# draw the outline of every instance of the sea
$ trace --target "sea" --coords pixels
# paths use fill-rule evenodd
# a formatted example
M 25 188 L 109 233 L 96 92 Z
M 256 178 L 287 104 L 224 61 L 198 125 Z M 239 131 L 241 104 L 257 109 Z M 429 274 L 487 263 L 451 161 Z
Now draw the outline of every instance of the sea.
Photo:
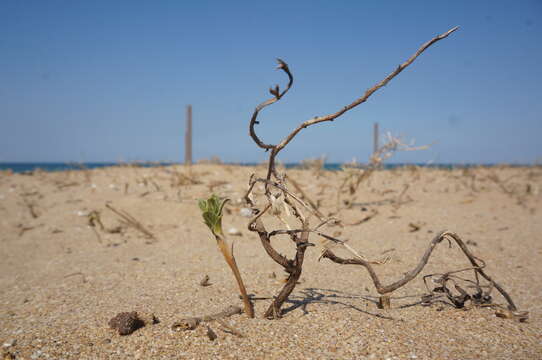
M 86 162 L 82 163 L 58 162 L 0 162 L 0 171 L 5 170 L 10 170 L 15 173 L 30 173 L 38 170 L 47 172 L 90 169 L 118 166 L 154 167 L 158 166 L 179 165 L 179 163 L 165 162 L 139 162 L 127 163 L 105 162 Z M 400 167 L 411 166 L 446 169 L 462 168 L 480 166 L 494 166 L 497 164 L 461 164 L 439 163 L 390 163 L 383 166 L 384 169 L 392 169 Z M 339 170 L 343 167 L 344 163 L 325 163 L 323 167 L 327 170 Z M 287 163 L 283 165 L 287 168 L 303 167 L 303 163 Z M 258 163 L 232 163 L 230 165 L 254 166 Z M 508 165 L 511 166 L 522 166 L 520 165 Z M 359 167 L 363 167 L 362 163 Z

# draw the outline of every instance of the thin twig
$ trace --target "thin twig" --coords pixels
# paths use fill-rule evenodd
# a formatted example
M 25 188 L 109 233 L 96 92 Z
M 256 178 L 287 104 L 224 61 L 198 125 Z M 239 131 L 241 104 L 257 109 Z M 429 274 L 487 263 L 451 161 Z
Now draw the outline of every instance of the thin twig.
M 212 321 L 232 316 L 237 314 L 241 314 L 243 311 L 240 307 L 231 305 L 219 313 L 215 313 L 210 315 L 205 315 L 197 317 L 184 318 L 172 324 L 171 328 L 176 331 L 183 330 L 192 330 L 196 328 L 200 323 Z
M 313 211 L 317 216 L 319 219 L 323 219 L 325 216 L 318 210 L 318 206 L 308 197 L 302 189 L 300 185 L 292 178 L 291 177 L 287 177 L 287 179 L 301 195 L 301 199 L 302 199 L 308 202 L 311 206 Z
M 107 203 L 106 202 L 106 207 L 112 211 L 117 215 L 123 219 L 126 223 L 142 233 L 148 238 L 155 240 L 157 240 L 153 233 L 152 233 L 144 227 L 141 223 L 128 213 L 126 211 L 119 209 L 115 209 L 111 204 Z

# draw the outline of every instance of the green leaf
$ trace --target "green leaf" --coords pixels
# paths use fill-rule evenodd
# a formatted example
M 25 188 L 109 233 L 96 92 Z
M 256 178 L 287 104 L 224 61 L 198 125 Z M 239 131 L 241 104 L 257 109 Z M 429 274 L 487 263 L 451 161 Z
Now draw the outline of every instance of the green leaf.
M 214 235 L 223 235 L 222 224 L 221 224 L 223 208 L 228 199 L 223 199 L 218 197 L 217 195 L 213 194 L 209 199 L 205 200 L 199 200 L 198 203 L 199 208 L 201 209 L 204 222 L 207 225 Z

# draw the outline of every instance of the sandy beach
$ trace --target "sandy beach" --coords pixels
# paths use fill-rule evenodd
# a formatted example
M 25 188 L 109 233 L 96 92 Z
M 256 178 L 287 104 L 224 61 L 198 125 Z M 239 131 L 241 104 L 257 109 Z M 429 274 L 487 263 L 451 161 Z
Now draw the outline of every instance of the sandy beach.
M 257 235 L 247 229 L 249 218 L 242 216 L 243 199 L 251 173 L 265 175 L 265 167 L 200 164 L 188 168 L 180 165 L 145 168 L 129 166 L 24 174 L 0 173 L 0 339 L 3 359 L 307 359 L 540 359 L 542 355 L 542 167 L 498 167 L 445 170 L 414 167 L 375 171 L 351 197 L 347 191 L 337 195 L 346 173 L 339 171 L 288 169 L 288 174 L 325 216 L 338 211 L 342 224 L 325 227 L 325 232 L 343 240 L 369 259 L 389 259 L 374 268 L 385 284 L 393 282 L 415 267 L 434 236 L 445 229 L 457 233 L 475 255 L 486 263 L 485 271 L 509 293 L 520 311 L 528 311 L 528 321 L 496 316 L 497 307 L 478 307 L 469 302 L 460 310 L 443 300 L 423 307 L 419 300 L 428 291 L 421 277 L 468 267 L 470 263 L 455 245 L 439 244 L 420 276 L 391 294 L 391 309 L 377 308 L 378 294 L 365 268 L 352 265 L 339 265 L 319 257 L 322 251 L 320 239 L 314 234 L 308 239 L 316 245 L 307 249 L 300 282 L 284 306 L 282 319 L 268 320 L 262 315 L 284 283 L 285 273 L 264 251 Z M 242 306 L 237 285 L 202 217 L 196 201 L 214 193 L 229 198 L 222 224 L 229 240 L 235 242 L 234 253 L 249 294 L 253 294 L 256 316 L 253 320 L 242 314 L 224 318 L 225 323 L 208 320 L 193 330 L 173 330 L 172 325 L 183 318 L 217 313 L 231 305 Z M 108 324 L 117 313 L 136 311 L 142 317 L 156 316 L 157 324 L 149 322 L 129 335 L 122 336 Z M 288 237 L 277 237 L 273 245 L 290 258 L 296 251 Z M 506 305 L 506 301 L 493 289 L 492 303 Z M 278 221 L 266 213 L 262 220 L 271 227 Z M 286 220 L 295 228 L 295 217 Z

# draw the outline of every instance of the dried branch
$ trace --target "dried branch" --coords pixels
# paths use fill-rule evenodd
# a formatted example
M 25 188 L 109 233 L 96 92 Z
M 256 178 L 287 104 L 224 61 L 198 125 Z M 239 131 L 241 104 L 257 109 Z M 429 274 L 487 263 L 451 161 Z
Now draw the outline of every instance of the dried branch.
M 253 220 L 249 226 L 249 230 L 252 231 L 257 232 L 260 238 L 263 247 L 267 254 L 278 264 L 285 268 L 290 268 L 291 266 L 290 261 L 283 255 L 278 252 L 273 248 L 271 244 L 269 235 L 265 228 L 261 219 L 257 218 L 258 219 Z M 261 216 L 259 213 L 257 216 Z
M 29 199 L 25 196 L 23 196 L 23 200 L 24 204 L 27 208 L 32 218 L 35 219 L 39 217 L 39 214 L 36 209 L 37 207 L 37 205 L 34 200 L 27 200 Z
M 197 317 L 184 318 L 172 324 L 171 329 L 175 331 L 184 330 L 194 330 L 200 323 L 204 322 L 208 322 L 221 319 L 235 315 L 240 314 L 243 312 L 241 308 L 237 306 L 229 306 L 221 312 L 209 315 L 205 315 Z
M 256 120 L 260 111 L 267 106 L 272 104 L 279 100 L 286 94 L 291 87 L 293 83 L 293 76 L 290 71 L 288 66 L 285 62 L 280 59 L 277 59 L 278 64 L 277 69 L 283 70 L 288 76 L 289 81 L 284 91 L 280 93 L 278 85 L 270 89 L 270 93 L 275 96 L 267 100 L 257 106 L 253 114 L 249 124 L 249 133 L 252 138 L 258 146 L 266 150 L 272 149 L 275 145 L 269 145 L 260 140 L 255 131 L 254 126 L 260 123 Z
M 23 224 L 18 224 L 17 226 L 19 229 L 18 236 L 20 237 L 27 231 L 32 230 L 38 227 L 43 226 L 43 224 L 39 224 L 34 226 L 26 226 Z
M 306 248 L 310 245 L 308 242 L 308 237 L 309 231 L 304 231 L 301 236 L 291 235 L 296 244 L 296 254 L 293 260 L 288 261 L 289 266 L 285 266 L 285 269 L 289 274 L 287 281 L 283 288 L 266 311 L 264 315 L 267 318 L 277 319 L 281 317 L 281 307 L 293 290 L 302 273 L 302 267 Z M 308 227 L 308 224 L 304 225 Z
M 447 32 L 434 38 L 420 47 L 418 51 L 385 78 L 368 90 L 360 97 L 353 102 L 334 113 L 324 116 L 313 118 L 302 123 L 281 141 L 277 144 L 267 144 L 255 133 L 255 127 L 259 113 L 262 109 L 280 100 L 293 85 L 293 77 L 287 64 L 278 58 L 279 68 L 288 75 L 289 80 L 285 90 L 281 92 L 278 85 L 269 90 L 273 97 L 267 100 L 257 106 L 249 123 L 249 134 L 258 147 L 270 152 L 266 177 L 264 179 L 251 176 L 248 190 L 244 198 L 255 216 L 251 219 L 248 226 L 249 230 L 258 233 L 263 247 L 272 260 L 281 265 L 289 275 L 286 283 L 265 313 L 266 318 L 279 318 L 281 314 L 281 307 L 293 290 L 301 274 L 305 251 L 308 246 L 312 245 L 308 240 L 309 234 L 313 232 L 330 242 L 342 245 L 357 258 L 346 260 L 338 258 L 324 245 L 326 255 L 337 262 L 361 264 L 367 268 L 379 289 L 386 292 L 390 287 L 382 287 L 370 263 L 342 241 L 322 233 L 316 229 L 326 224 L 331 223 L 330 219 L 325 219 L 315 203 L 310 200 L 295 181 L 290 181 L 301 195 L 301 199 L 287 189 L 286 182 L 286 176 L 277 174 L 275 163 L 277 154 L 288 145 L 300 131 L 310 126 L 327 121 L 332 121 L 343 114 L 366 101 L 372 94 L 385 85 L 407 67 L 423 52 L 434 43 L 445 38 L 459 28 L 455 27 Z M 271 243 L 271 237 L 280 234 L 288 234 L 296 246 L 296 254 L 293 259 L 289 259 L 275 250 Z M 262 210 L 257 207 L 253 194 L 254 187 L 257 182 L 264 182 L 267 203 Z M 284 224 L 286 228 L 268 232 L 262 220 L 264 214 L 275 216 Z M 295 204 L 299 204 L 320 220 L 320 225 L 311 231 L 308 220 Z M 283 217 L 284 212 L 287 215 L 293 215 L 301 225 L 299 230 L 292 230 Z M 396 141 L 388 148 L 383 148 L 381 155 L 397 149 L 402 143 Z M 390 286 L 399 287 L 410 280 L 406 278 Z M 410 274 L 413 279 L 421 268 Z M 309 201 L 310 206 L 306 204 L 303 200 Z M 275 190 L 279 191 L 272 194 L 271 189 Z M 426 257 L 432 252 L 432 246 Z M 438 239 L 433 246 L 442 239 Z
M 347 264 L 360 265 L 366 268 L 373 282 L 378 293 L 382 295 L 390 293 L 405 285 L 416 277 L 420 273 L 427 263 L 430 256 L 434 249 L 442 240 L 450 238 L 454 240 L 472 265 L 472 268 L 475 272 L 483 277 L 490 283 L 501 293 L 508 303 L 508 308 L 513 311 L 517 310 L 516 306 L 511 298 L 503 288 L 484 272 L 485 262 L 472 254 L 468 248 L 458 235 L 449 231 L 442 231 L 439 235 L 435 236 L 430 243 L 428 248 L 420 260 L 419 264 L 412 270 L 406 273 L 403 278 L 398 280 L 391 284 L 387 285 L 383 285 L 377 275 L 370 263 L 361 259 L 344 259 L 336 256 L 331 250 L 327 249 L 322 256 L 338 264 Z
M 287 177 L 287 179 L 293 186 L 301 196 L 301 199 L 306 201 L 309 203 L 312 208 L 313 212 L 316 214 L 319 219 L 323 219 L 324 215 L 318 210 L 318 205 L 311 200 L 305 193 L 300 186 L 293 178 L 289 177 Z
M 290 88 L 293 78 L 286 64 L 281 60 L 279 60 L 279 68 L 284 70 L 288 74 L 290 81 L 286 90 L 281 95 L 266 101 L 258 106 L 250 122 L 250 134 L 259 147 L 269 150 L 272 149 L 272 153 L 270 157 L 270 169 L 273 169 L 272 163 L 277 154 L 302 130 L 310 126 L 323 122 L 334 120 L 348 111 L 365 102 L 375 92 L 384 86 L 413 62 L 420 55 L 428 48 L 435 43 L 447 37 L 452 33 L 456 31 L 459 27 L 455 27 L 436 37 L 422 45 L 415 54 L 414 54 L 406 61 L 398 67 L 384 79 L 369 89 L 360 97 L 348 105 L 336 112 L 325 116 L 315 117 L 302 123 L 277 145 L 268 145 L 263 143 L 255 134 L 253 130 L 257 115 L 262 108 L 271 104 L 279 100 L 286 92 Z
M 366 222 L 370 220 L 378 214 L 378 211 L 374 209 L 372 209 L 370 213 L 361 219 L 352 223 L 348 223 L 340 222 L 344 225 L 349 226 L 356 226 Z
M 224 320 L 219 318 L 215 319 L 215 320 L 227 330 L 233 334 L 239 337 L 244 337 L 243 333 L 241 333 L 241 332 L 230 325 Z
M 115 209 L 111 204 L 107 203 L 106 202 L 106 207 L 112 211 L 126 222 L 126 224 L 131 226 L 142 233 L 148 238 L 155 240 L 157 240 L 153 233 L 152 233 L 144 227 L 141 223 L 128 213 L 125 211 L 120 209 Z

